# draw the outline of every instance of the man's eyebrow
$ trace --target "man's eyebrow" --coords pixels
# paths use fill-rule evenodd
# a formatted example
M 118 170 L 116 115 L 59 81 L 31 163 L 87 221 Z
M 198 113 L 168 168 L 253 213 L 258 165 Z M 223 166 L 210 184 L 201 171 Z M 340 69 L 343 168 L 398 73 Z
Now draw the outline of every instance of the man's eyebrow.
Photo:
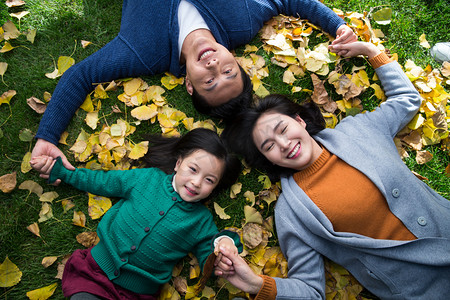
M 214 90 L 216 88 L 217 84 L 216 82 L 215 84 L 205 89 L 205 91 L 209 92 L 210 91 Z M 236 73 L 225 78 L 228 79 L 233 79 L 237 77 L 238 73 L 236 71 Z
M 280 125 L 281 125 L 283 121 L 281 119 L 275 126 L 273 130 L 274 133 Z M 260 149 L 263 149 L 264 145 L 270 141 L 267 139 L 260 145 Z

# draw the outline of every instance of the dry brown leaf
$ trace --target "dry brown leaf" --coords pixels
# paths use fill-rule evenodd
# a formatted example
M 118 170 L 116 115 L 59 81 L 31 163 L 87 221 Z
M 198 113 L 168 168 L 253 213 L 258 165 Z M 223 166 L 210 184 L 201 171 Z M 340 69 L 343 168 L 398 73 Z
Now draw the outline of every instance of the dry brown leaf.
M 187 282 L 186 278 L 179 276 L 178 276 L 173 279 L 173 285 L 176 290 L 181 294 L 183 295 L 186 294 L 187 288 Z
M 432 160 L 433 156 L 431 153 L 425 150 L 421 151 L 417 151 L 416 156 L 416 162 L 419 164 L 424 164 Z
M 86 218 L 85 214 L 81 211 L 75 212 L 77 211 L 74 211 L 73 218 L 72 220 L 74 225 L 82 227 L 85 227 L 86 222 Z
M 254 223 L 246 223 L 244 227 L 243 228 L 243 234 L 242 236 L 244 244 L 249 248 L 252 249 L 256 248 L 262 241 L 263 235 L 263 230 L 261 226 L 261 225 Z
M 84 247 L 89 248 L 95 245 L 100 241 L 96 232 L 83 232 L 79 234 L 76 237 L 77 242 L 84 246 Z
M 323 105 L 328 103 L 330 100 L 329 101 L 329 96 L 326 90 L 325 91 L 324 81 L 320 80 L 318 76 L 314 74 L 311 74 L 311 78 L 314 86 L 314 91 L 311 97 L 314 102 L 319 105 Z
M 57 276 L 56 274 L 55 278 L 60 279 L 62 279 L 63 274 L 66 262 L 70 258 L 71 254 L 67 254 L 69 255 L 65 255 L 63 259 L 62 259 L 60 263 L 58 263 L 57 270 Z
M 34 222 L 34 223 L 28 226 L 27 227 L 28 230 L 34 234 L 39 237 L 41 237 L 40 234 L 40 230 L 38 224 L 39 223 Z
M 31 97 L 27 99 L 27 103 L 33 110 L 39 114 L 43 114 L 45 112 L 47 104 L 35 97 Z
M 37 183 L 28 179 L 20 184 L 18 188 L 21 189 L 29 190 L 30 193 L 34 193 L 38 196 L 40 197 L 41 196 L 43 192 L 43 188 Z
M 17 183 L 17 174 L 16 172 L 12 172 L 14 173 L 6 174 L 0 177 L 0 191 L 1 189 L 3 193 L 10 193 L 15 187 Z
M 25 2 L 21 0 L 6 0 L 6 5 L 11 8 L 11 7 L 15 7 L 25 5 Z

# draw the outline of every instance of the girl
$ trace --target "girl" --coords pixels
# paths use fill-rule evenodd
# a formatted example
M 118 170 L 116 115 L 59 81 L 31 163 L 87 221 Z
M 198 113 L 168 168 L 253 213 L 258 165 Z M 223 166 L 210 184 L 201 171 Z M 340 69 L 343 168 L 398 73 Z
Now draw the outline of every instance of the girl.
M 288 278 L 282 279 L 255 275 L 239 256 L 223 252 L 233 263 L 233 268 L 218 268 L 215 274 L 223 276 L 242 290 L 257 295 L 256 299 L 325 299 L 325 281 L 323 255 L 348 269 L 364 287 L 382 299 L 444 299 L 450 292 L 450 203 L 413 175 L 398 154 L 393 138 L 416 114 L 421 104 L 421 98 L 398 64 L 392 61 L 373 44 L 356 42 L 350 44 L 334 46 L 339 55 L 353 56 L 361 54 L 367 56 L 381 81 L 388 99 L 374 111 L 345 118 L 333 129 L 324 129 L 318 110 L 300 106 L 281 96 L 268 96 L 238 118 L 227 130 L 227 139 L 240 142 L 229 145 L 242 154 L 251 165 L 267 171 L 273 178 L 281 176 L 282 192 L 275 207 L 275 220 L 280 245 L 289 265 Z
M 242 250 L 238 235 L 229 231 L 219 233 L 209 210 L 201 201 L 234 183 L 239 173 L 239 161 L 228 153 L 221 140 L 215 132 L 205 129 L 194 129 L 181 138 L 152 138 L 147 157 L 147 161 L 150 168 L 108 171 L 108 172 L 85 169 L 68 170 L 63 166 L 60 157 L 54 163 L 51 157 L 37 157 L 30 163 L 35 167 L 45 170 L 51 183 L 59 179 L 81 190 L 99 195 L 122 198 L 103 217 L 96 230 L 101 241 L 91 249 L 76 250 L 66 264 L 62 281 L 64 295 L 73 299 L 100 299 L 155 299 L 160 286 L 170 280 L 173 268 L 178 261 L 191 251 L 197 257 L 202 268 L 212 252 L 220 246 L 237 253 L 236 245 Z

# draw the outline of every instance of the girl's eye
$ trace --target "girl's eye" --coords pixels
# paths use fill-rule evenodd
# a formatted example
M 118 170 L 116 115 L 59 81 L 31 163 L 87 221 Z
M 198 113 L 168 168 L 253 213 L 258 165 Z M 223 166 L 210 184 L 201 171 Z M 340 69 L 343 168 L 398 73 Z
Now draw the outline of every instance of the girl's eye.
M 196 172 L 196 168 L 192 167 L 189 167 L 192 172 Z
M 214 184 L 216 182 L 214 180 L 210 178 L 206 178 L 207 182 L 211 184 Z

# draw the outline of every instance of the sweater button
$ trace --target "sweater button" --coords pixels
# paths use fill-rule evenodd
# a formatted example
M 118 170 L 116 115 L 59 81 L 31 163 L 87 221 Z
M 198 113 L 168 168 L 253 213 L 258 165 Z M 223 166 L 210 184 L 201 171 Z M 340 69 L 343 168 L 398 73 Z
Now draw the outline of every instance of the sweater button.
M 115 270 L 114 273 L 115 276 L 118 276 L 119 273 L 118 270 Z
M 173 196 L 172 199 L 173 201 L 177 201 L 177 197 Z
M 122 262 L 126 262 L 126 259 L 124 258 L 121 259 Z
M 426 218 L 421 216 L 421 217 L 418 218 L 417 221 L 419 225 L 424 226 L 427 224 Z
M 400 195 L 400 190 L 396 188 L 392 190 L 392 196 L 396 198 L 398 198 Z
M 144 230 L 145 232 L 149 232 L 150 230 L 150 228 L 149 227 L 145 227 Z
M 137 250 L 136 249 L 136 246 L 134 245 L 129 248 L 133 251 Z
M 164 211 L 161 211 L 160 210 L 159 215 L 163 216 L 164 215 Z

